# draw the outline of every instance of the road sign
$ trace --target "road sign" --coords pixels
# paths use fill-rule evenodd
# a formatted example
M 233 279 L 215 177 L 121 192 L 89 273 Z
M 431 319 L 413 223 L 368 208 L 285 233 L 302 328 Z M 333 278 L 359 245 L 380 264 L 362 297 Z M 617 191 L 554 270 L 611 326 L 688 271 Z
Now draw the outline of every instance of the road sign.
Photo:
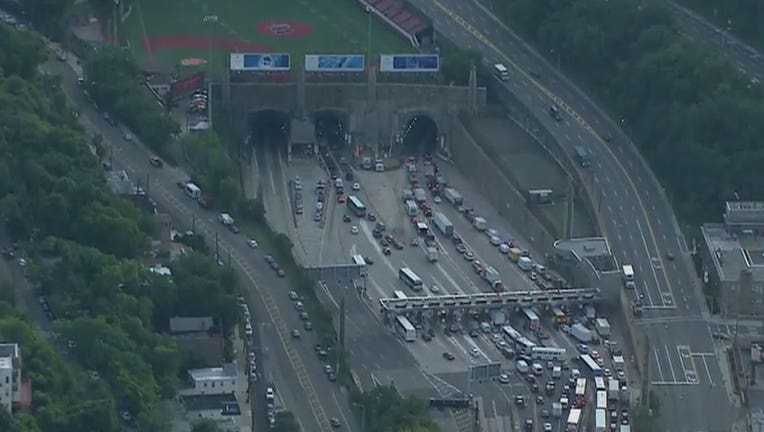
M 307 268 L 307 272 L 311 279 L 330 282 L 332 283 L 337 282 L 340 286 L 343 282 L 350 285 L 353 280 L 359 279 L 362 275 L 365 269 L 365 265 L 349 264 L 342 264 L 344 265 L 323 266 L 311 267 Z
M 489 363 L 478 365 L 470 366 L 469 371 L 469 375 L 471 380 L 476 381 L 482 381 L 497 378 L 501 375 L 501 363 L 497 362 L 493 363 Z

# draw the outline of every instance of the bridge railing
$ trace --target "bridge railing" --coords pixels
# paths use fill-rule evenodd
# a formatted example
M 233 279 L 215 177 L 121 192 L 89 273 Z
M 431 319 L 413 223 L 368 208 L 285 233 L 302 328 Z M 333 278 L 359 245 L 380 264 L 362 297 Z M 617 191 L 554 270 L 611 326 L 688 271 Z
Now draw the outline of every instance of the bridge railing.
M 381 298 L 379 302 L 383 312 L 402 312 L 422 310 L 436 310 L 462 308 L 486 308 L 519 307 L 537 305 L 556 305 L 572 303 L 587 303 L 601 300 L 601 293 L 599 289 L 593 288 L 585 288 L 583 289 L 569 289 L 534 291 L 518 291 L 498 293 L 484 293 L 460 295 L 453 295 L 418 297 L 409 297 L 404 299 L 392 298 Z

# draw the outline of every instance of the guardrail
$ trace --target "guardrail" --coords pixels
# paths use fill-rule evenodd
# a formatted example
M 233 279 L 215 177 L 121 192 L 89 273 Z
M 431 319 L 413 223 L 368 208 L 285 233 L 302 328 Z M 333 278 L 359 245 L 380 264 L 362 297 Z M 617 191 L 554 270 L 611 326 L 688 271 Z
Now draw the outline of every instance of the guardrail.
M 379 303 L 383 313 L 401 313 L 428 310 L 442 310 L 462 308 L 496 308 L 516 306 L 520 307 L 536 305 L 557 305 L 575 303 L 589 303 L 601 300 L 601 293 L 599 289 L 593 288 L 585 288 L 583 289 L 574 289 L 535 291 L 518 291 L 498 293 L 481 293 L 475 294 L 417 297 L 409 297 L 404 299 L 392 298 L 381 298 Z

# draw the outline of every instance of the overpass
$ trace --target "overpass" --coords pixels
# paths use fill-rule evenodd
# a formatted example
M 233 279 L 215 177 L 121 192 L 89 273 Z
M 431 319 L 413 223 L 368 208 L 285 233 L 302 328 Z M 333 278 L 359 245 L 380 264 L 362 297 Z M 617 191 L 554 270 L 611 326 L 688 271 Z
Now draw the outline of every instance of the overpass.
M 601 298 L 600 290 L 595 288 L 551 290 L 537 291 L 517 291 L 498 293 L 484 293 L 461 295 L 454 295 L 399 298 L 383 298 L 379 300 L 382 314 L 401 314 L 411 312 L 433 311 L 463 309 L 486 309 L 533 306 L 539 305 L 550 306 L 569 304 L 580 304 L 598 302 Z
M 315 127 L 314 120 L 317 114 L 329 112 L 344 120 L 348 141 L 367 154 L 384 155 L 383 149 L 389 149 L 414 116 L 426 116 L 432 119 L 445 146 L 453 126 L 458 120 L 457 115 L 459 111 L 480 112 L 486 108 L 487 89 L 477 87 L 476 73 L 473 68 L 468 86 L 450 86 L 433 84 L 377 82 L 375 69 L 371 69 L 366 76 L 355 76 L 355 82 L 325 82 L 332 76 L 323 76 L 321 81 L 313 79 L 303 69 L 296 71 L 295 76 L 285 75 L 283 82 L 267 82 L 262 75 L 228 75 L 221 86 L 222 101 L 233 119 L 232 124 L 241 137 L 247 136 L 249 121 L 254 114 L 264 111 L 275 111 L 283 113 L 290 121 L 290 134 L 287 154 L 291 156 L 292 146 L 302 144 L 313 144 L 315 140 Z M 346 76 L 338 79 L 354 79 Z

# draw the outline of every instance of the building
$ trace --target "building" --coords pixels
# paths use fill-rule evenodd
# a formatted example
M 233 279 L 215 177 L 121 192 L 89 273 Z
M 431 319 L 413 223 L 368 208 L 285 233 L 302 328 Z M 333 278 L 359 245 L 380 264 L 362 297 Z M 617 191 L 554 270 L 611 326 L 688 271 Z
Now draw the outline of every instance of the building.
M 206 316 L 208 317 L 171 317 L 169 321 L 170 332 L 173 334 L 192 333 L 207 333 L 214 328 L 215 324 L 212 317 Z
M 222 394 L 220 395 L 206 395 L 202 396 L 192 395 L 184 396 L 180 398 L 187 415 L 188 420 L 192 423 L 202 419 L 208 419 L 214 421 L 222 431 L 239 432 L 241 429 L 241 410 L 238 402 L 236 398 L 233 394 Z
M 724 223 L 706 224 L 701 228 L 703 239 L 700 252 L 703 266 L 703 279 L 713 293 L 717 294 L 720 312 L 724 315 L 737 315 L 764 316 L 764 202 L 735 202 L 725 202 Z
M 238 390 L 238 370 L 235 362 L 226 364 L 221 367 L 198 369 L 193 369 L 188 371 L 190 382 L 190 387 L 185 388 L 180 391 L 181 396 L 206 395 L 213 395 L 232 394 Z
M 0 343 L 0 406 L 11 413 L 18 408 L 27 408 L 31 402 L 31 387 L 29 381 L 22 381 L 22 361 L 18 345 L 14 343 Z

